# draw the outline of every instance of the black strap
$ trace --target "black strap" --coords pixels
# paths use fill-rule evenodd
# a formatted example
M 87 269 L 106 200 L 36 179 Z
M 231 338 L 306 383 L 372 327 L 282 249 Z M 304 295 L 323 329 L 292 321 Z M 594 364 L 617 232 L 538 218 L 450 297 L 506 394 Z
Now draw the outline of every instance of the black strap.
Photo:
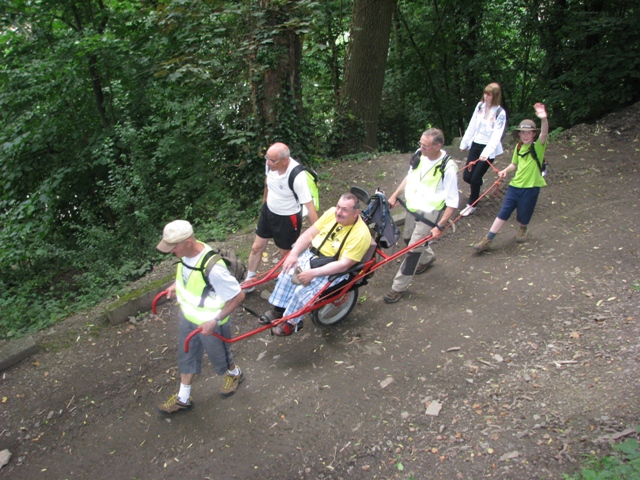
M 204 255 L 200 263 L 200 267 L 192 267 L 186 264 L 180 258 L 180 263 L 185 267 L 193 270 L 201 272 L 205 285 L 204 289 L 203 289 L 198 307 L 203 308 L 205 300 L 210 293 L 216 291 L 213 287 L 208 278 L 208 275 L 212 268 L 206 268 L 210 262 L 212 266 L 219 261 L 221 257 L 219 253 L 217 254 L 212 250 L 208 250 Z M 214 263 L 209 261 L 214 257 Z
M 295 193 L 294 184 L 295 178 L 297 177 L 299 173 L 300 173 L 306 170 L 305 169 L 304 165 L 300 164 L 299 164 L 292 169 L 288 178 L 288 185 L 290 190 L 292 191 L 296 201 L 300 207 L 300 203 L 296 191 Z
M 541 175 L 546 169 L 546 163 L 543 159 L 542 163 L 538 158 L 537 153 L 535 149 L 535 142 L 536 141 L 532 142 L 528 151 L 523 154 L 520 153 L 520 150 L 524 142 L 519 142 L 517 146 L 517 153 L 519 157 L 524 157 L 529 154 L 536 162 L 539 168 Z
M 435 228 L 437 225 L 429 220 L 421 214 L 418 212 L 414 212 L 408 209 L 407 205 L 406 204 L 401 198 L 397 198 L 398 201 L 405 210 L 411 214 L 417 220 L 430 226 Z
M 327 240 L 332 234 L 334 229 L 338 226 L 338 222 L 336 222 L 325 237 L 318 248 L 312 247 L 309 249 L 314 255 L 319 256 L 323 256 L 320 251 L 323 246 Z M 347 233 L 341 243 L 337 252 L 333 258 L 339 260 L 340 253 L 347 239 L 354 227 L 356 223 L 360 220 L 359 214 L 356 220 Z

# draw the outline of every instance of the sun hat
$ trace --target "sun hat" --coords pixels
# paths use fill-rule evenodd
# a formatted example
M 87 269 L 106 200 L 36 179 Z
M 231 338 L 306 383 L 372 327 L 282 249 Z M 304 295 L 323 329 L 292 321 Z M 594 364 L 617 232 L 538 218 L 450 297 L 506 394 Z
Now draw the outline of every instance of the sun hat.
M 520 123 L 511 133 L 513 137 L 516 141 L 519 141 L 519 133 L 517 132 L 524 131 L 531 131 L 535 132 L 539 131 L 534 121 L 529 119 L 524 119 Z
M 172 251 L 177 244 L 191 237 L 194 233 L 191 225 L 188 221 L 182 220 L 176 220 L 171 222 L 164 227 L 162 239 L 157 246 L 157 249 L 164 253 L 168 253 Z

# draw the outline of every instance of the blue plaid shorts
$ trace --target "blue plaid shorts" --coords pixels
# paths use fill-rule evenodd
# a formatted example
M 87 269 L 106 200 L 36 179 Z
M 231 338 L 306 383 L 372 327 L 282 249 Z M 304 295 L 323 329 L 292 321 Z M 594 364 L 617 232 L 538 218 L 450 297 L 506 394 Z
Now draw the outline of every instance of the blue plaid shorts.
M 329 276 L 323 276 L 314 278 L 309 285 L 294 285 L 291 281 L 293 274 L 293 269 L 289 272 L 283 272 L 279 275 L 277 284 L 269 299 L 269 303 L 277 307 L 285 308 L 284 316 L 287 316 L 303 308 L 324 286 L 327 282 Z M 310 269 L 310 261 L 314 256 L 308 249 L 299 256 L 298 265 L 303 271 Z M 330 283 L 333 285 L 347 278 L 349 275 L 343 275 Z M 292 322 L 297 324 L 301 319 L 301 317 L 296 317 L 291 319 Z

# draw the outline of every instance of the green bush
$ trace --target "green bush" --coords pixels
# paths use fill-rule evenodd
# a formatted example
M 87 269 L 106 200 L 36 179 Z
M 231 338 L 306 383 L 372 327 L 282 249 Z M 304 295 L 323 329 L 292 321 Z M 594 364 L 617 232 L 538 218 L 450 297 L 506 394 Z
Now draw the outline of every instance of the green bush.
M 630 438 L 620 444 L 613 446 L 613 454 L 599 458 L 592 458 L 587 462 L 587 466 L 582 468 L 581 472 L 572 476 L 564 475 L 565 480 L 603 480 L 607 479 L 616 480 L 636 480 L 640 479 L 640 455 L 639 444 L 636 439 Z M 640 427 L 636 427 L 639 434 L 640 432 Z

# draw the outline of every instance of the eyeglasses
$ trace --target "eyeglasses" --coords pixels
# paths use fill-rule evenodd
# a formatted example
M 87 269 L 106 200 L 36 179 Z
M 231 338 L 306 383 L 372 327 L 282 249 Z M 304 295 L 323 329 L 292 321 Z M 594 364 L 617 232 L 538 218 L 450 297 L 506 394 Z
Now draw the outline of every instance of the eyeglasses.
M 353 209 L 354 210 L 356 209 L 352 207 L 346 207 L 338 205 L 336 207 L 336 211 L 340 211 L 349 212 Z
M 418 142 L 418 147 L 421 148 L 428 149 L 432 147 L 433 145 L 434 144 L 429 144 L 429 145 Z
M 265 154 L 264 159 L 267 161 L 273 163 L 271 164 L 275 164 L 279 162 L 281 160 L 279 159 L 275 160 L 271 159 L 266 155 Z

